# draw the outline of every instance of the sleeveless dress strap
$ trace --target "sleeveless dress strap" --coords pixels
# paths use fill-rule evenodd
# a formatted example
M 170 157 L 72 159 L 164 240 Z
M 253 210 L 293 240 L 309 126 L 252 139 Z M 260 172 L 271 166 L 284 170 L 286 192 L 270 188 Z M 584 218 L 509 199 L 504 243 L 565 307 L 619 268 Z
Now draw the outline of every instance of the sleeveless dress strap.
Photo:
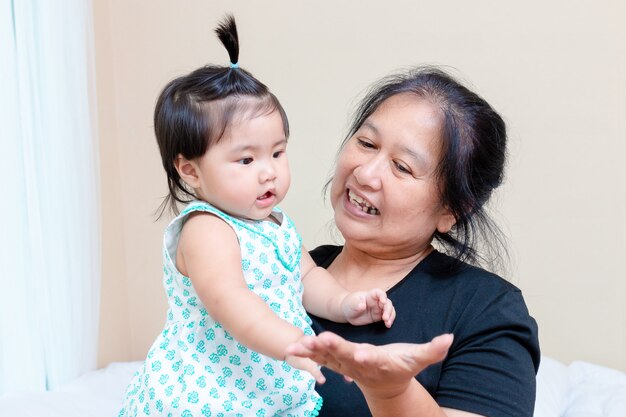
M 172 242 L 177 242 L 184 220 L 189 214 L 199 211 L 208 212 L 217 216 L 223 220 L 233 228 L 241 228 L 265 238 L 269 244 L 273 245 L 277 258 L 288 271 L 292 272 L 299 266 L 302 254 L 302 241 L 301 237 L 296 230 L 292 220 L 278 207 L 274 207 L 274 212 L 281 214 L 282 218 L 282 222 L 275 232 L 285 234 L 295 234 L 299 245 L 292 252 L 291 248 L 281 248 L 279 245 L 275 236 L 270 236 L 269 232 L 260 225 L 261 221 L 245 220 L 232 216 L 204 201 L 193 201 L 187 205 L 175 219 L 168 225 L 164 238 L 164 245 L 171 257 L 173 247 Z

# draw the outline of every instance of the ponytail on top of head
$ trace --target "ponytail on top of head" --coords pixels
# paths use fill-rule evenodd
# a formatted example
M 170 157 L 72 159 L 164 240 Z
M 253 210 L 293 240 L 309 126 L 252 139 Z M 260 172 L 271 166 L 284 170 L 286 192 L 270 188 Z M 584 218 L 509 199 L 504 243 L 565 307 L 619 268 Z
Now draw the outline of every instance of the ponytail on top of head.
M 231 124 L 277 111 L 281 115 L 285 136 L 289 137 L 289 127 L 286 114 L 278 99 L 265 85 L 246 70 L 238 66 L 239 54 L 239 40 L 234 17 L 228 14 L 218 25 L 215 32 L 227 51 L 230 59 L 230 66 L 212 65 L 204 66 L 171 81 L 164 87 L 157 100 L 154 115 L 154 128 L 163 166 L 167 176 L 168 192 L 157 210 L 157 218 L 161 217 L 167 208 L 175 215 L 179 213 L 178 203 L 185 204 L 197 198 L 193 190 L 183 182 L 175 166 L 175 160 L 180 156 L 192 160 L 202 157 L 212 146 L 220 141 Z
M 215 30 L 220 40 L 226 49 L 229 55 L 231 67 L 238 64 L 239 56 L 239 43 L 237 29 L 233 15 L 228 14 Z

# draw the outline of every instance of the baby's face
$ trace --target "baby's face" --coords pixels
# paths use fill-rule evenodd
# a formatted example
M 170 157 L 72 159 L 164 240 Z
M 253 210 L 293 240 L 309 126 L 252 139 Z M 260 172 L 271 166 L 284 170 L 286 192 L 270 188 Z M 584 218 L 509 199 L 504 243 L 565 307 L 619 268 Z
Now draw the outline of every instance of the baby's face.
M 287 142 L 281 116 L 277 110 L 271 113 L 244 119 L 230 125 L 219 142 L 211 146 L 207 152 L 197 161 L 199 169 L 200 187 L 196 191 L 199 197 L 220 209 L 236 217 L 258 220 L 266 219 L 270 215 L 272 210 L 285 196 L 290 185 L 290 172 L 286 152 Z

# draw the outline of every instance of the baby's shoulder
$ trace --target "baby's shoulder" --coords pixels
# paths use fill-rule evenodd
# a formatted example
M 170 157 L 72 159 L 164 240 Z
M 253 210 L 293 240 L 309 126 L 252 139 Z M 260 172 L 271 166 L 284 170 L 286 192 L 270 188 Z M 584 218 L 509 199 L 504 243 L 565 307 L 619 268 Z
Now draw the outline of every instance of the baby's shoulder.
M 179 245 L 185 245 L 188 241 L 192 244 L 198 244 L 202 242 L 210 243 L 213 242 L 218 246 L 222 243 L 227 244 L 230 239 L 235 238 L 236 243 L 236 235 L 233 229 L 225 220 L 210 212 L 196 211 L 186 217 L 181 228 Z

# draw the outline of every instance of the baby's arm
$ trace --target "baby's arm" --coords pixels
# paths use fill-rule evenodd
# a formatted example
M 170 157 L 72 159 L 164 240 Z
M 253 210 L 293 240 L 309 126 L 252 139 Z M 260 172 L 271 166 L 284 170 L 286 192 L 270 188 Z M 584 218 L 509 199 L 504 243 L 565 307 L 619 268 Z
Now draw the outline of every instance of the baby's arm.
M 302 252 L 301 269 L 302 279 L 305 289 L 303 297 L 303 305 L 309 313 L 337 322 L 348 322 L 354 325 L 363 325 L 382 320 L 387 327 L 391 327 L 396 315 L 392 302 L 388 299 L 385 292 L 380 289 L 375 289 L 350 293 L 336 281 L 334 277 L 323 268 L 317 267 L 307 251 L 303 248 Z
M 196 291 L 210 315 L 218 322 L 239 342 L 260 353 L 281 360 L 287 360 L 293 366 L 310 372 L 319 382 L 323 382 L 323 378 L 316 364 L 310 360 L 303 361 L 299 358 L 286 358 L 286 347 L 303 336 L 303 332 L 298 328 L 279 318 L 260 297 L 256 296 L 247 286 L 241 270 L 242 263 L 239 244 L 234 231 L 222 220 L 208 213 L 191 214 L 186 222 L 181 233 L 177 255 L 176 264 L 180 272 L 190 278 Z

